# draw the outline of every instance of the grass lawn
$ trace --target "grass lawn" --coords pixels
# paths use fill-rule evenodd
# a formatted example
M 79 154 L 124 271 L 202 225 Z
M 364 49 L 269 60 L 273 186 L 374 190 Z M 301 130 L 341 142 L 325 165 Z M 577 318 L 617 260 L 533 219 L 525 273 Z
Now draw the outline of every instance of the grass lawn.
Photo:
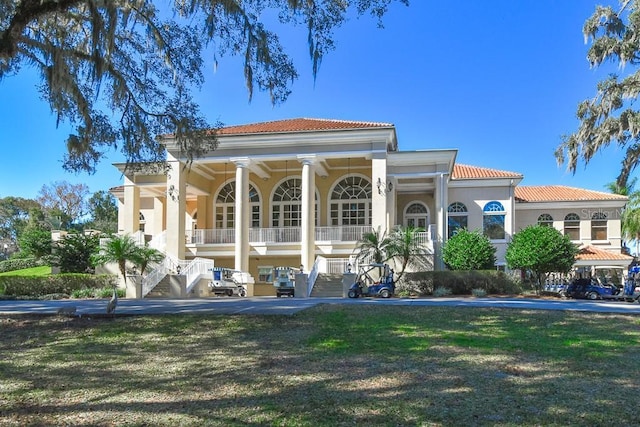
M 176 426 L 205 425 L 362 426 L 377 425 L 510 426 L 557 425 L 614 426 L 640 425 L 640 317 L 628 315 L 495 309 L 329 305 L 316 307 L 291 316 L 212 316 L 190 315 L 68 319 L 61 317 L 0 317 L 0 425 L 146 425 Z
M 25 269 L 9 271 L 1 273 L 0 272 L 0 276 L 46 276 L 51 274 L 51 266 L 40 266 L 36 267 Z

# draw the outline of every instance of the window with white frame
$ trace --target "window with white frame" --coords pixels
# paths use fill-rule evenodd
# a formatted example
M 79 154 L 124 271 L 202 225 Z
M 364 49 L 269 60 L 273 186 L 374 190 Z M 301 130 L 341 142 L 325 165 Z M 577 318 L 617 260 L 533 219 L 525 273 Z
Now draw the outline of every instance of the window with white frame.
M 302 180 L 299 178 L 289 178 L 282 182 L 275 190 L 272 201 L 272 216 L 271 227 L 300 227 L 302 219 Z M 315 223 L 317 226 L 318 220 L 318 200 L 317 195 L 314 190 L 315 204 Z
M 273 266 L 258 266 L 258 282 L 267 283 L 272 283 L 273 281 Z
M 349 176 L 338 182 L 331 193 L 330 208 L 330 224 L 333 226 L 343 226 L 356 225 L 367 226 L 371 225 L 371 208 L 372 188 L 371 183 L 367 178 L 359 176 Z
M 607 240 L 607 217 L 606 213 L 602 212 L 595 212 L 591 218 L 591 240 Z
M 565 216 L 564 221 L 564 235 L 569 237 L 571 240 L 575 241 L 580 240 L 580 217 L 574 213 L 570 213 Z
M 223 186 L 219 192 L 216 199 L 215 210 L 215 225 L 217 229 L 226 228 L 235 228 L 234 218 L 235 214 L 235 180 Z M 251 213 L 250 223 L 252 228 L 260 227 L 260 199 L 258 193 L 253 185 L 249 183 L 249 198 Z
M 449 205 L 447 210 L 448 214 L 447 224 L 448 228 L 448 238 L 450 238 L 456 234 L 460 229 L 468 229 L 468 211 L 466 205 L 460 202 L 454 202 Z
M 143 234 L 145 231 L 146 221 L 144 216 L 140 211 L 139 216 L 139 232 L 140 230 Z
M 549 214 L 543 213 L 538 217 L 537 221 L 538 225 L 543 226 L 553 227 L 553 219 L 551 215 Z
M 424 230 L 427 230 L 429 222 L 429 211 L 426 205 L 420 202 L 413 202 L 406 208 L 404 216 L 404 222 L 406 227 L 420 228 Z
M 502 240 L 506 238 L 505 229 L 505 220 L 506 212 L 503 205 L 497 201 L 491 201 L 486 204 L 483 209 L 483 234 L 491 240 Z

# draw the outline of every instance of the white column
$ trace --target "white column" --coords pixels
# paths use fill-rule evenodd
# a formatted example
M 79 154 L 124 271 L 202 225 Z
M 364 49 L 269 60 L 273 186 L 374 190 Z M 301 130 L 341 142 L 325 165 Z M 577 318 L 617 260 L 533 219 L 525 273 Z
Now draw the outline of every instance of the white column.
M 378 230 L 379 227 L 381 233 L 388 232 L 390 227 L 389 220 L 389 216 L 387 206 L 388 194 L 387 174 L 386 172 L 387 168 L 386 153 L 375 153 L 372 162 L 372 216 L 371 221 L 373 230 Z
M 442 249 L 447 237 L 447 218 L 448 196 L 448 191 L 447 178 L 448 174 L 442 173 L 436 177 L 435 188 L 435 211 L 436 226 L 434 248 L 436 252 L 435 255 L 435 269 L 440 270 L 444 270 L 444 264 L 442 260 Z
M 167 176 L 166 215 L 166 253 L 171 256 L 180 260 L 184 260 L 185 256 L 185 222 L 186 200 L 186 186 L 185 175 L 183 169 L 184 165 L 169 154 L 169 171 Z
M 247 157 L 240 159 L 232 159 L 236 166 L 235 205 L 234 213 L 235 241 L 235 269 L 248 273 L 249 265 L 249 221 L 250 217 L 249 194 L 249 172 L 248 168 L 250 161 Z
M 301 265 L 304 266 L 304 272 L 309 273 L 312 268 L 315 261 L 315 168 L 314 164 L 315 160 L 315 156 L 299 156 L 302 163 L 302 195 L 301 218 Z
M 140 190 L 133 181 L 126 177 L 124 179 L 124 209 L 125 211 L 123 219 L 122 229 L 118 230 L 126 234 L 133 234 L 139 230 L 140 199 Z

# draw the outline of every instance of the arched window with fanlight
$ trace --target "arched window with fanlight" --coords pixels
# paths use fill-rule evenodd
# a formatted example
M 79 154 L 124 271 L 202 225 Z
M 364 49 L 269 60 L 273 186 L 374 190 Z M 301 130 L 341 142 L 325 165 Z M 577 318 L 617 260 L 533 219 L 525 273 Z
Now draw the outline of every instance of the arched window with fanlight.
M 272 199 L 272 206 L 271 227 L 300 227 L 302 224 L 302 180 L 299 178 L 286 178 L 275 190 Z M 318 199 L 317 194 L 314 190 L 315 202 L 315 223 L 317 226 L 318 218 Z
M 505 222 L 506 212 L 504 207 L 499 201 L 491 201 L 486 204 L 483 209 L 483 234 L 491 240 L 501 240 L 505 239 Z
M 145 231 L 146 221 L 144 216 L 141 211 L 139 214 L 139 232 L 140 230 L 143 234 Z
M 468 211 L 466 205 L 460 202 L 454 202 L 449 205 L 447 210 L 448 214 L 447 224 L 448 228 L 447 233 L 449 239 L 456 234 L 460 229 L 467 229 L 468 225 Z
M 591 240 L 607 240 L 607 214 L 603 212 L 594 212 L 591 218 Z
M 215 224 L 216 228 L 221 229 L 226 228 L 230 229 L 235 227 L 235 181 L 231 181 L 224 185 L 220 190 L 216 198 L 215 211 Z M 250 223 L 252 228 L 260 227 L 261 222 L 260 213 L 260 198 L 258 193 L 253 185 L 249 183 L 249 203 L 251 211 L 250 218 Z
M 553 227 L 553 218 L 550 214 L 544 213 L 540 215 L 539 216 L 537 220 L 538 225 L 542 226 Z
M 570 213 L 565 216 L 564 221 L 564 235 L 569 237 L 571 240 L 576 241 L 580 240 L 580 217 L 574 213 Z
M 330 224 L 333 226 L 371 226 L 371 210 L 372 188 L 371 183 L 367 177 L 354 175 L 346 177 L 337 182 L 331 193 L 330 202 Z
M 404 213 L 404 223 L 406 227 L 419 228 L 427 230 L 429 222 L 429 212 L 428 207 L 424 204 L 420 202 L 413 202 L 407 206 Z

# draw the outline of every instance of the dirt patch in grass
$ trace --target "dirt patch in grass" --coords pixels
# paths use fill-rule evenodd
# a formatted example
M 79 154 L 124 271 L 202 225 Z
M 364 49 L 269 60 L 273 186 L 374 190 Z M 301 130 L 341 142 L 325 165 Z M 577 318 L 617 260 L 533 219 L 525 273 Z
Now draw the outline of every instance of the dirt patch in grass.
M 631 316 L 558 312 L 432 307 L 357 307 L 327 304 L 290 316 L 155 316 L 100 318 L 77 318 L 20 316 L 0 317 L 0 425 L 300 425 L 304 426 L 369 425 L 602 425 L 635 425 L 638 421 L 636 405 L 621 405 L 636 400 L 640 370 L 640 319 Z

